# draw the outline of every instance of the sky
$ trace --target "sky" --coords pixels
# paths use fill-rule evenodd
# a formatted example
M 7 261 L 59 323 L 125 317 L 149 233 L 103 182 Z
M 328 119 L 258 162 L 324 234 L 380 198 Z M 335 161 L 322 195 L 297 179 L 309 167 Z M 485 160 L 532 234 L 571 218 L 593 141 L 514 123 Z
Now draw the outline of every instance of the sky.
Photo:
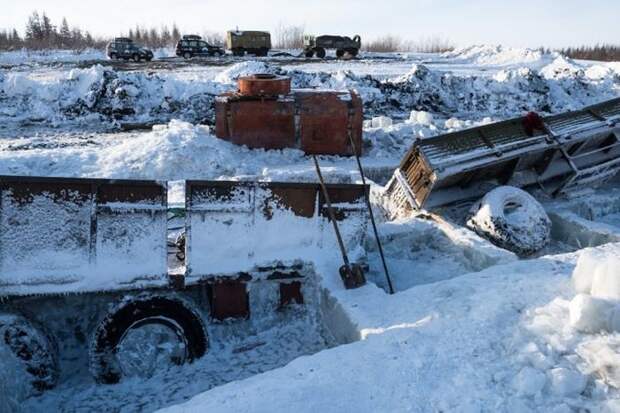
M 441 37 L 458 46 L 477 44 L 499 44 L 516 47 L 558 47 L 602 43 L 620 44 L 620 0 L 360 0 L 180 0 L 174 1 L 152 0 L 102 0 L 98 1 L 76 0 L 1 0 L 0 29 L 16 28 L 22 33 L 27 19 L 34 10 L 45 11 L 55 24 L 59 24 L 63 16 L 67 18 L 70 25 L 82 28 L 97 36 L 111 37 L 125 33 L 137 24 L 146 27 L 177 24 L 183 33 L 224 32 L 229 29 L 264 30 L 274 31 L 280 24 L 302 26 L 311 34 L 324 34 L 361 35 L 362 39 L 370 39 L 389 34 L 416 41 L 424 38 Z

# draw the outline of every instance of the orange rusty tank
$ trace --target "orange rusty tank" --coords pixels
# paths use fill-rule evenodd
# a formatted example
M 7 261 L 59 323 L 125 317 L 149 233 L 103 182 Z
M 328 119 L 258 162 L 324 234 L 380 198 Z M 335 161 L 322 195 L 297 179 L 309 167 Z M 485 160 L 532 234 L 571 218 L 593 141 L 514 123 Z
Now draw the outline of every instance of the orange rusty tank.
M 355 91 L 290 90 L 290 78 L 271 75 L 257 75 L 239 79 L 239 92 L 223 94 L 216 99 L 216 136 L 234 143 L 252 148 L 278 149 L 287 148 L 298 148 L 309 154 L 318 154 L 350 156 L 354 154 L 350 139 L 354 142 L 357 154 L 361 156 L 363 112 L 362 101 Z

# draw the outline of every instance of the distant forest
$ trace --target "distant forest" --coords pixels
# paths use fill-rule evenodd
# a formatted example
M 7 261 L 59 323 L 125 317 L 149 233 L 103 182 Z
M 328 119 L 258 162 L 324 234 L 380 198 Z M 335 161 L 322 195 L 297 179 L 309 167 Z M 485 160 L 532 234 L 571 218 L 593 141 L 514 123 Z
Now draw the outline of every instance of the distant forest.
M 16 28 L 0 30 L 0 50 L 15 50 L 23 48 L 36 50 L 55 49 L 79 49 L 92 48 L 103 49 L 110 39 L 94 36 L 88 31 L 75 26 L 70 26 L 65 17 L 59 24 L 54 24 L 44 11 L 40 13 L 35 11 L 28 18 L 23 36 Z M 436 36 L 414 41 L 405 40 L 397 36 L 388 35 L 369 41 L 363 41 L 363 49 L 372 52 L 395 52 L 399 51 L 434 52 L 442 52 L 455 49 L 451 41 Z M 139 43 L 151 48 L 174 47 L 182 33 L 175 23 L 171 26 L 152 27 L 148 28 L 137 26 L 119 34 L 119 36 L 128 37 Z M 588 60 L 609 61 L 620 61 L 620 45 L 596 45 L 565 48 L 557 51 L 571 58 Z M 281 24 L 275 30 L 272 37 L 274 48 L 286 49 L 303 47 L 303 35 L 305 31 L 303 26 L 288 26 Z M 214 44 L 223 44 L 225 34 L 206 31 L 199 34 L 207 41 Z M 540 49 L 544 51 L 552 51 L 549 49 Z

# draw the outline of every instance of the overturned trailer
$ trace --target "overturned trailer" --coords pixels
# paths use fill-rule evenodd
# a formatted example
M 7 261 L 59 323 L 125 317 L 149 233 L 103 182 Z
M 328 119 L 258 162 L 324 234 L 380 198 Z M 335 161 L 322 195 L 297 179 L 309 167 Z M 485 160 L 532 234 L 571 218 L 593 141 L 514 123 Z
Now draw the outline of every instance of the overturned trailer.
M 571 193 L 583 188 L 599 185 L 615 175 L 620 168 L 620 99 L 615 99 L 578 110 L 542 118 L 533 113 L 523 117 L 417 141 L 405 156 L 386 187 L 385 198 L 392 214 L 397 215 L 424 208 L 432 209 L 479 198 L 495 187 L 506 185 L 524 188 L 536 186 L 552 196 Z
M 62 376 L 89 370 L 98 382 L 116 383 L 125 375 L 140 375 L 166 363 L 179 364 L 197 359 L 207 352 L 214 337 L 227 337 L 217 329 L 243 330 L 243 321 L 251 319 L 253 312 L 286 311 L 292 305 L 319 301 L 318 282 L 313 272 L 312 260 L 315 256 L 337 250 L 335 238 L 327 218 L 326 203 L 318 184 L 205 181 L 186 181 L 186 202 L 183 211 L 186 237 L 184 266 L 171 268 L 167 249 L 168 207 L 166 182 L 144 181 L 21 177 L 0 176 L 0 339 L 24 365 L 35 393 L 53 387 Z M 334 213 L 348 248 L 361 244 L 365 231 L 364 185 L 327 185 Z M 146 356 L 139 351 L 151 337 L 161 340 L 162 335 L 169 337 L 172 344 L 161 348 L 164 354 Z

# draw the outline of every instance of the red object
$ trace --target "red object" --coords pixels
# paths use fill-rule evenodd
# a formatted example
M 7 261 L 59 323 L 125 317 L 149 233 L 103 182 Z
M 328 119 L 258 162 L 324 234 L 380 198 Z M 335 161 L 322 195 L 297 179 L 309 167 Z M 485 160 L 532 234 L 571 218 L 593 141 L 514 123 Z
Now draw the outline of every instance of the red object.
M 222 321 L 228 318 L 249 318 L 249 301 L 248 294 L 246 290 L 246 284 L 242 282 L 234 280 L 228 281 L 218 281 L 212 284 L 210 291 L 211 314 L 212 318 Z
M 523 119 L 522 123 L 525 131 L 528 136 L 533 137 L 536 131 L 545 131 L 546 128 L 543 120 L 541 116 L 535 112 L 529 112 Z
M 290 283 L 280 283 L 280 309 L 294 303 L 299 304 L 304 304 L 303 296 L 301 290 L 301 281 L 294 281 Z
M 357 154 L 361 156 L 362 142 L 363 106 L 358 94 L 352 91 L 293 90 L 285 94 L 278 94 L 290 86 L 290 78 L 287 83 L 280 77 L 253 77 L 249 78 L 240 78 L 239 83 L 240 92 L 223 94 L 216 101 L 216 136 L 234 143 L 252 148 L 278 149 L 287 148 L 298 148 L 309 154 L 318 154 L 350 156 L 354 154 L 349 135 L 353 140 Z M 277 95 L 268 94 L 278 91 Z
M 242 77 L 238 79 L 239 94 L 245 96 L 271 96 L 286 95 L 290 93 L 291 87 L 290 88 L 291 81 L 289 77 L 279 76 L 268 74 L 257 74 L 252 76 Z

